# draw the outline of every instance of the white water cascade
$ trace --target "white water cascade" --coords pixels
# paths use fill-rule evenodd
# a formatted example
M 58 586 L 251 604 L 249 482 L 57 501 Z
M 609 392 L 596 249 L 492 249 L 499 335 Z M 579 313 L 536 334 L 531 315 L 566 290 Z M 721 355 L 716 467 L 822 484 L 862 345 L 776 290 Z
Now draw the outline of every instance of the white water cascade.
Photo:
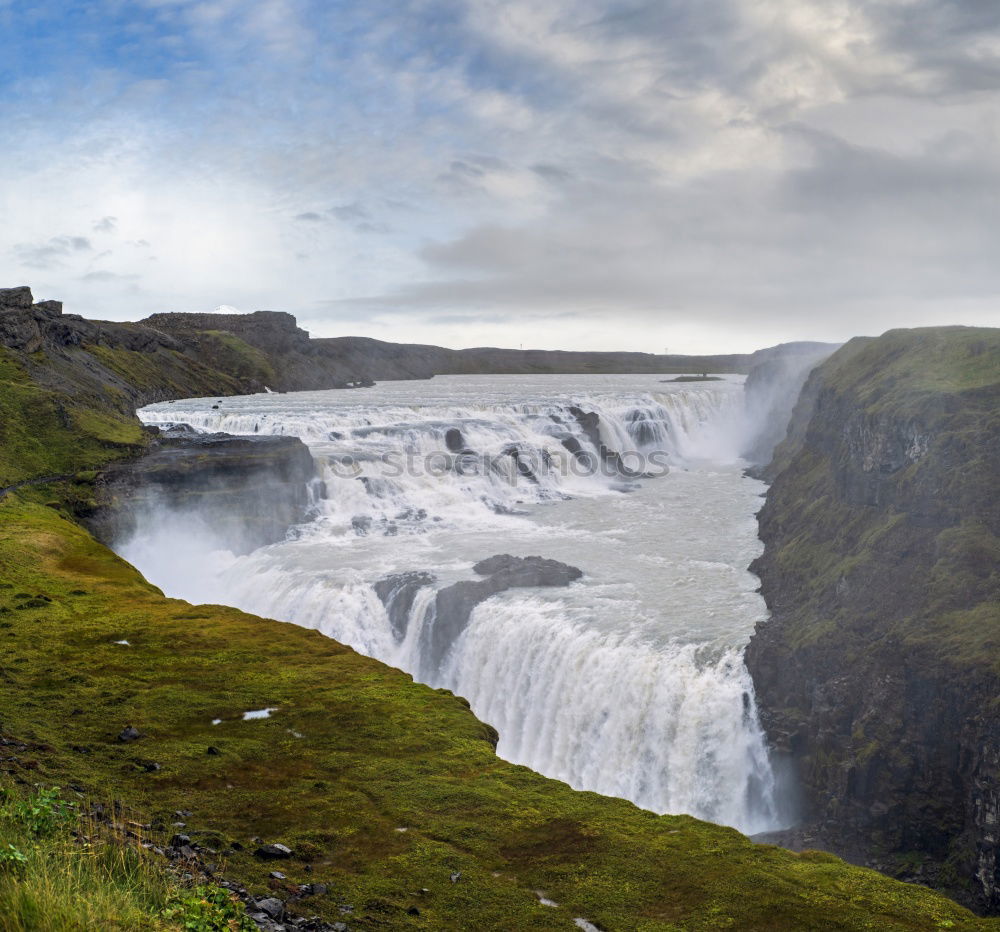
M 765 610 L 747 567 L 759 550 L 754 516 L 763 486 L 744 476 L 734 452 L 743 440 L 741 380 L 694 385 L 664 385 L 654 376 L 541 376 L 533 377 L 447 377 L 357 390 L 194 400 L 150 406 L 139 413 L 147 424 L 186 423 L 199 430 L 299 436 L 310 446 L 321 478 L 312 521 L 295 528 L 286 541 L 237 557 L 188 515 L 144 515 L 137 535 L 116 545 L 120 553 L 172 596 L 227 604 L 312 628 L 467 698 L 476 714 L 499 730 L 499 755 L 581 788 L 626 798 L 657 812 L 684 812 L 754 833 L 786 822 L 740 650 Z M 500 553 L 544 556 L 581 568 L 584 576 L 567 587 L 510 589 L 478 603 L 441 656 L 427 649 L 436 623 L 436 593 L 459 581 L 477 579 L 472 564 Z

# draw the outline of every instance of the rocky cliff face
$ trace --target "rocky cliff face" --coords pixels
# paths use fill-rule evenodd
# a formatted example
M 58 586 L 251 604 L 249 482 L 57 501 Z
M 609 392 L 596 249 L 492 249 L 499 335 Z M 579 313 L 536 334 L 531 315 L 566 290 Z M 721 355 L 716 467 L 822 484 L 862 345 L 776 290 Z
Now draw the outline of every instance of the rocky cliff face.
M 129 538 L 141 521 L 155 521 L 159 511 L 209 526 L 220 545 L 238 554 L 284 539 L 290 528 L 307 520 L 310 501 L 309 486 L 316 477 L 314 463 L 307 447 L 296 437 L 242 437 L 223 434 L 198 434 L 182 428 L 158 433 L 145 454 L 134 461 L 115 463 L 102 471 L 95 485 L 95 505 L 84 517 L 84 523 L 99 540 L 110 545 Z
M 147 440 L 133 416 L 137 406 L 174 397 L 237 393 L 252 390 L 253 381 L 210 367 L 187 354 L 182 343 L 170 335 L 137 324 L 94 321 L 63 313 L 59 301 L 35 302 L 29 288 L 0 289 L 0 472 L 0 487 L 49 475 L 93 469 L 113 455 L 130 456 L 143 448 Z
M 78 315 L 64 314 L 62 302 L 50 300 L 35 303 L 30 287 L 0 288 L 0 345 L 21 353 L 32 354 L 48 349 L 67 350 L 86 344 L 124 349 L 135 352 L 153 352 L 159 349 L 180 350 L 180 344 L 166 334 L 138 325 L 87 320 Z
M 800 775 L 805 809 L 799 842 L 831 849 L 905 877 L 936 885 L 980 909 L 1000 909 L 998 806 L 1000 802 L 1000 344 L 1000 331 L 964 327 L 890 332 L 877 340 L 853 340 L 812 373 L 804 388 L 787 434 L 767 472 L 774 479 L 759 519 L 765 554 L 754 564 L 772 619 L 759 625 L 746 653 L 767 732 L 776 748 L 794 761 Z

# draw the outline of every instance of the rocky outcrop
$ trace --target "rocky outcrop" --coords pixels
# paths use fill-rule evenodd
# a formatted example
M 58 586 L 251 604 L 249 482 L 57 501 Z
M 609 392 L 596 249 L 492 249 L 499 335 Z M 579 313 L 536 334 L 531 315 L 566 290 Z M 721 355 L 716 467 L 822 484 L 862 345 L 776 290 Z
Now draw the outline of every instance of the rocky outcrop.
M 1000 910 L 998 807 L 1000 800 L 1000 665 L 1000 331 L 966 327 L 891 332 L 876 340 L 853 340 L 809 375 L 783 443 L 766 471 L 774 479 L 759 519 L 765 554 L 753 564 L 772 617 L 759 625 L 745 654 L 770 742 L 797 767 L 805 801 L 800 837 L 901 876 L 934 885 L 983 910 Z
M 214 367 L 232 358 L 218 342 L 218 333 L 227 333 L 266 355 L 269 367 L 256 369 L 257 380 L 267 378 L 270 389 L 289 391 L 350 387 L 380 380 L 423 379 L 438 375 L 482 374 L 593 373 L 750 372 L 756 365 L 774 360 L 832 351 L 832 344 L 790 343 L 749 354 L 694 356 L 622 352 L 577 352 L 509 349 L 485 347 L 456 350 L 430 345 L 393 343 L 361 337 L 311 338 L 289 313 L 260 311 L 248 314 L 165 313 L 153 315 L 140 323 L 177 337 L 192 356 Z
M 194 334 L 207 331 L 223 331 L 234 334 L 253 346 L 277 354 L 295 351 L 308 352 L 310 341 L 309 333 L 297 327 L 297 321 L 291 314 L 271 311 L 259 311 L 246 314 L 166 313 L 152 315 L 141 323 L 147 326 L 168 333 Z
M 562 562 L 537 556 L 520 557 L 504 554 L 491 557 L 474 564 L 472 571 L 483 579 L 456 582 L 437 591 L 422 632 L 421 645 L 421 666 L 427 675 L 437 670 L 450 649 L 465 629 L 476 606 L 496 594 L 516 588 L 566 586 L 583 576 L 582 571 Z M 427 572 L 415 571 L 387 576 L 374 584 L 374 590 L 386 608 L 395 638 L 400 642 L 406 635 L 412 608 L 419 590 L 437 583 L 437 578 Z
M 432 574 L 418 571 L 390 575 L 375 582 L 373 588 L 386 609 L 393 635 L 397 641 L 402 641 L 406 634 L 408 628 L 411 610 L 419 590 L 436 583 L 436 579 Z
M 175 339 L 152 329 L 133 324 L 121 324 L 88 320 L 78 315 L 64 314 L 62 302 L 50 300 L 34 303 L 31 289 L 27 287 L 0 289 L 0 345 L 29 355 L 46 349 L 55 350 L 78 347 L 84 344 L 124 349 L 135 352 L 149 352 L 161 348 L 177 350 L 180 346 Z
M 142 404 L 182 395 L 263 392 L 265 387 L 278 391 L 317 390 L 365 386 L 381 380 L 419 379 L 458 374 L 747 372 L 760 363 L 815 351 L 820 344 L 787 344 L 747 354 L 696 356 L 619 352 L 576 352 L 482 348 L 456 350 L 430 345 L 393 343 L 362 337 L 315 338 L 299 327 L 291 313 L 262 311 L 245 314 L 157 313 L 136 324 L 93 321 L 63 312 L 60 301 L 34 302 L 29 287 L 0 289 L 0 346 L 30 355 L 42 350 L 67 358 L 67 351 L 100 347 L 162 357 L 157 362 L 162 370 L 166 351 L 185 356 L 187 370 L 175 382 L 175 389 L 137 395 L 136 402 Z M 104 369 L 96 374 L 125 389 L 130 379 L 121 379 L 121 371 Z M 39 373 L 44 377 L 52 367 L 39 367 Z
M 578 569 L 558 561 L 537 556 L 521 557 L 498 555 L 476 563 L 472 570 L 485 579 L 459 582 L 440 590 L 437 594 L 428 636 L 422 646 L 424 669 L 437 669 L 450 648 L 465 629 L 476 606 L 491 596 L 514 588 L 567 586 L 584 574 Z
M 160 433 L 142 457 L 110 466 L 100 474 L 95 485 L 95 506 L 83 519 L 95 537 L 108 545 L 125 539 L 160 509 L 204 523 L 227 549 L 239 554 L 284 539 L 291 527 L 307 520 L 310 501 L 309 485 L 315 478 L 315 466 L 307 447 L 297 438 L 274 436 L 241 437 L 224 434 L 198 434 L 183 430 Z
M 429 361 L 437 347 L 413 347 L 362 338 L 311 338 L 308 332 L 298 327 L 295 317 L 284 312 L 260 311 L 247 314 L 164 313 L 150 316 L 141 324 L 175 337 L 183 344 L 187 353 L 207 365 L 231 370 L 234 365 L 243 365 L 260 392 L 266 386 L 277 391 L 325 390 L 371 385 L 375 380 L 429 378 L 436 374 Z

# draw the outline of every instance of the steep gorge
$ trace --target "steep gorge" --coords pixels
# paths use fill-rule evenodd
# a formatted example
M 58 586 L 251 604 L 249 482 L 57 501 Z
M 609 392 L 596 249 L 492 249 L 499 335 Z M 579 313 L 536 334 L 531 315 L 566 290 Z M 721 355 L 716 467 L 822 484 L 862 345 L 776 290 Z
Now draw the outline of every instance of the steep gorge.
M 759 625 L 746 653 L 766 729 L 774 746 L 795 762 L 804 795 L 804 826 L 789 837 L 800 846 L 824 847 L 906 878 L 939 887 L 984 911 L 1000 909 L 998 809 L 1000 802 L 1000 330 L 931 327 L 852 341 L 813 372 L 803 391 L 788 433 L 764 474 L 773 481 L 759 517 L 765 552 L 754 564 L 772 619 Z

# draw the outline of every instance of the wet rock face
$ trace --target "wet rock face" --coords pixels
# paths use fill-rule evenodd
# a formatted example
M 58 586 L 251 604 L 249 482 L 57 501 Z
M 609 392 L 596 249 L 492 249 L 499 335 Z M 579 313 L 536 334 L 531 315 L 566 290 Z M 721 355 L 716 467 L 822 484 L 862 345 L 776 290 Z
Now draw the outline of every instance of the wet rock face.
M 377 581 L 373 588 L 386 609 L 394 636 L 397 641 L 402 641 L 406 634 L 414 601 L 420 589 L 432 585 L 436 582 L 436 578 L 430 573 L 416 571 L 391 575 Z
M 646 475 L 626 467 L 620 452 L 610 449 L 600 438 L 600 416 L 595 412 L 586 412 L 577 406 L 571 406 L 568 410 L 592 446 L 596 449 L 599 459 L 599 464 L 594 462 L 593 455 L 583 447 L 575 436 L 569 435 L 560 438 L 561 445 L 587 468 L 595 468 L 600 464 L 606 469 L 624 478 L 638 478 Z
M 450 428 L 446 431 L 445 438 L 446 448 L 453 453 L 461 453 L 465 451 L 466 447 L 466 443 L 463 435 L 460 429 L 456 428 Z
M 1000 535 L 1000 507 L 996 494 L 1000 456 L 1000 385 L 978 385 L 966 391 L 934 391 L 910 374 L 924 369 L 908 359 L 928 337 L 916 331 L 855 348 L 856 361 L 871 356 L 865 369 L 842 350 L 808 378 L 787 437 L 771 464 L 773 482 L 758 521 L 765 552 L 753 565 L 772 618 L 759 624 L 745 652 L 764 726 L 776 752 L 792 761 L 799 775 L 805 805 L 803 832 L 812 847 L 825 848 L 907 879 L 929 884 L 980 910 L 1000 912 L 1000 823 L 1000 715 L 995 708 L 1000 689 L 995 644 L 987 635 L 1000 621 L 1000 592 L 995 571 Z M 961 345 L 955 354 L 957 372 L 972 358 Z M 933 358 L 947 358 L 948 338 L 944 336 Z M 873 352 L 884 340 L 893 353 Z
M 461 581 L 438 590 L 431 605 L 422 630 L 420 647 L 422 668 L 426 676 L 438 670 L 449 650 L 465 629 L 477 605 L 494 595 L 515 588 L 567 586 L 584 575 L 580 569 L 561 562 L 537 556 L 521 557 L 503 554 L 483 560 L 474 565 L 473 570 L 481 579 Z M 437 578 L 428 572 L 415 571 L 390 575 L 374 583 L 375 592 L 386 607 L 394 637 L 401 642 L 406 635 L 415 598 L 422 588 L 437 585 Z
M 177 429 L 162 433 L 151 445 L 147 454 L 136 460 L 111 466 L 101 474 L 94 489 L 98 507 L 84 519 L 97 538 L 109 544 L 125 539 L 142 523 L 162 512 L 203 522 L 216 533 L 221 543 L 238 554 L 284 539 L 290 527 L 308 520 L 309 485 L 315 478 L 315 467 L 307 447 L 295 437 L 208 435 Z
M 583 576 L 582 570 L 558 561 L 537 556 L 519 557 L 508 555 L 498 555 L 476 563 L 473 570 L 485 579 L 458 582 L 439 591 L 435 599 L 433 620 L 422 646 L 424 668 L 437 669 L 452 645 L 465 629 L 476 606 L 491 596 L 514 588 L 566 586 Z
M 494 584 L 502 584 L 504 588 L 543 586 L 565 586 L 582 577 L 582 570 L 555 560 L 535 556 L 519 557 L 504 554 L 491 557 L 474 564 L 473 571 L 477 574 L 490 577 Z

